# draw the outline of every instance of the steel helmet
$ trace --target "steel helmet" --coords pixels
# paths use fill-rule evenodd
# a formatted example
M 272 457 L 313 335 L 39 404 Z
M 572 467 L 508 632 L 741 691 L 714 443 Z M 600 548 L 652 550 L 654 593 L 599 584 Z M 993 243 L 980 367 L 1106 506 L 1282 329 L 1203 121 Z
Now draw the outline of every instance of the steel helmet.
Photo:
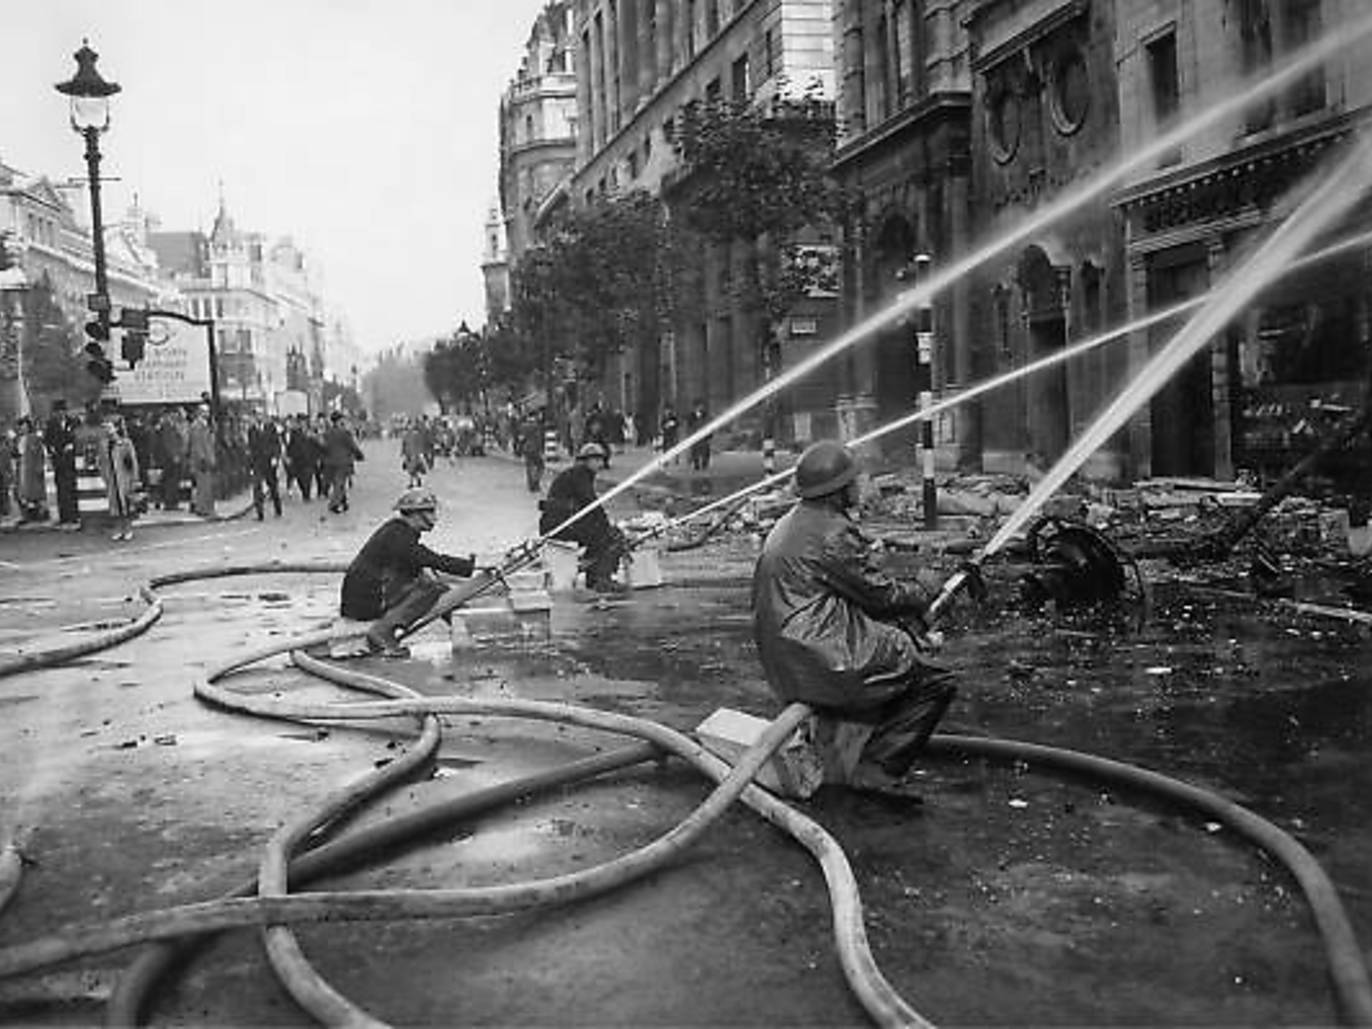
M 795 489 L 799 496 L 806 499 L 821 497 L 837 492 L 857 477 L 859 470 L 858 464 L 851 452 L 840 443 L 829 440 L 820 440 L 806 449 L 797 463 L 794 474 Z
M 430 512 L 436 512 L 438 504 L 437 499 L 433 491 L 427 488 L 411 488 L 402 493 L 394 505 L 395 510 L 404 513 L 425 511 Z
M 592 442 L 587 442 L 581 446 L 576 455 L 577 460 L 589 458 L 596 458 L 603 459 L 605 456 L 605 449 L 599 444 Z

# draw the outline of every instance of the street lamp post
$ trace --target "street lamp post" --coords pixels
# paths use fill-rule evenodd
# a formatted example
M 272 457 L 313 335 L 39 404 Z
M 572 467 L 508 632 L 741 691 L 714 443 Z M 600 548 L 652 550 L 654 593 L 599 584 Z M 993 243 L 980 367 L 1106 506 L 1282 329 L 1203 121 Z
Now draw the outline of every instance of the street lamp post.
M 102 221 L 99 136 L 109 128 L 109 99 L 122 88 L 116 83 L 104 80 L 96 69 L 97 54 L 84 39 L 82 46 L 74 55 L 78 70 L 70 80 L 56 85 L 56 90 L 70 98 L 70 125 L 84 140 L 90 196 L 95 277 L 95 291 L 91 306 L 96 316 L 96 329 L 89 325 L 86 332 L 102 344 L 108 342 L 111 322 Z

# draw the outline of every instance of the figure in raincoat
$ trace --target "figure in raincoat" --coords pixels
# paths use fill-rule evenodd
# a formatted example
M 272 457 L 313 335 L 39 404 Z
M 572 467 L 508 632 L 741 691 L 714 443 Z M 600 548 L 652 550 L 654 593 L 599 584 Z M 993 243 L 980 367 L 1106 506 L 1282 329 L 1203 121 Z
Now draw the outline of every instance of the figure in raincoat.
M 955 695 L 950 673 L 926 660 L 920 651 L 930 593 L 918 583 L 894 579 L 875 563 L 870 544 L 850 514 L 858 500 L 856 459 L 840 444 L 823 440 L 806 450 L 797 465 L 794 482 L 801 501 L 772 528 L 755 568 L 752 593 L 754 634 L 767 681 L 781 700 L 805 702 L 815 710 L 814 735 L 829 782 L 917 798 L 902 781 Z

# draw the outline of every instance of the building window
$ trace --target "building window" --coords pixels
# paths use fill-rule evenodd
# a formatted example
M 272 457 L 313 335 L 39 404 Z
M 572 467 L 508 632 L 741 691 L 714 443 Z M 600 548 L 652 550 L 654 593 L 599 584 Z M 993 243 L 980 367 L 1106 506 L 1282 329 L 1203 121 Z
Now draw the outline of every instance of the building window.
M 222 297 L 216 297 L 214 301 L 215 309 L 215 317 L 221 321 L 224 317 L 224 302 Z
M 686 55 L 688 60 L 694 58 L 696 51 L 696 5 L 695 0 L 686 0 L 684 14 Z
M 1022 124 L 1020 99 L 1012 84 L 1002 76 L 998 76 L 988 83 L 986 110 L 986 125 L 992 156 L 1000 164 L 1008 163 L 1017 153 L 1021 138 Z
M 525 132 L 525 142 L 532 142 L 534 139 L 534 120 L 532 115 L 526 115 L 524 124 Z
M 888 100 L 889 94 L 888 86 L 890 70 L 889 48 L 890 44 L 887 19 L 882 15 L 876 22 L 875 57 L 876 65 L 873 76 L 868 79 L 875 116 L 878 122 L 884 120 L 891 112 Z
M 718 34 L 720 27 L 719 7 L 718 0 L 706 0 L 705 15 L 706 19 L 705 36 L 707 40 L 712 39 Z
M 592 98 L 591 103 L 587 105 L 586 115 L 587 117 L 586 138 L 593 148 L 596 139 L 595 134 L 598 123 L 594 113 L 594 98 Z M 589 30 L 583 32 L 581 39 L 581 52 L 584 56 L 582 66 L 589 79 L 589 56 L 591 52 L 591 39 Z
M 1176 114 L 1179 108 L 1179 90 L 1175 33 L 1170 32 L 1149 42 L 1146 47 L 1150 88 L 1155 126 L 1165 126 Z M 1178 163 L 1181 159 L 1180 149 L 1174 149 L 1161 158 L 1159 164 L 1163 167 Z
M 644 137 L 642 148 L 643 163 L 646 168 L 652 154 L 652 138 L 650 134 Z
M 1314 41 L 1321 35 L 1319 0 L 1288 0 L 1282 10 L 1282 50 L 1289 53 Z M 1292 86 L 1287 98 L 1291 115 L 1296 117 L 1321 110 L 1326 106 L 1326 91 L 1324 73 L 1321 68 L 1316 68 Z
M 1062 134 L 1075 133 L 1084 123 L 1089 106 L 1089 81 L 1085 57 L 1080 48 L 1073 43 L 1053 61 L 1051 72 L 1051 111 L 1055 125 Z
M 752 91 L 749 72 L 749 59 L 746 52 L 733 63 L 731 75 L 731 95 L 733 100 L 739 103 L 747 102 Z
M 914 4 L 905 0 L 896 0 L 893 11 L 893 43 L 895 50 L 895 69 L 896 73 L 895 92 L 897 107 L 904 108 L 914 101 L 914 80 L 913 73 L 914 59 L 912 21 Z
M 1267 0 L 1239 0 L 1239 24 L 1243 72 L 1247 75 L 1256 74 L 1270 66 L 1273 56 L 1273 42 L 1271 21 Z M 1249 133 L 1259 132 L 1271 125 L 1275 112 L 1275 101 L 1269 97 L 1253 104 L 1246 112 L 1246 128 Z
M 774 47 L 775 43 L 773 30 L 769 28 L 765 31 L 763 39 L 763 58 L 762 62 L 763 76 L 763 81 L 769 81 L 776 73 L 775 52 Z
M 722 93 L 722 86 L 720 78 L 716 77 L 707 84 L 705 92 L 705 101 L 707 107 L 715 107 L 720 102 Z

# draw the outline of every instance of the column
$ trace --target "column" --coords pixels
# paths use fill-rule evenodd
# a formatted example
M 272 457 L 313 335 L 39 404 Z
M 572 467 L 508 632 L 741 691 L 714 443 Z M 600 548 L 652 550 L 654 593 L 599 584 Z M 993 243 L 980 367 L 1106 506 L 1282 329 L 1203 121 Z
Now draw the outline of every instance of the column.
M 675 14 L 672 0 L 650 0 L 656 4 L 655 84 L 659 88 L 672 77 L 673 67 Z
M 968 276 L 960 276 L 951 286 L 949 292 L 949 335 L 947 346 L 952 356 L 954 385 L 964 390 L 973 385 L 979 373 L 976 347 L 970 327 L 970 293 Z M 950 154 L 948 160 L 949 175 L 946 188 L 948 221 L 945 227 L 951 254 L 965 254 L 971 249 L 970 208 L 970 160 L 967 154 Z M 956 462 L 961 471 L 981 472 L 983 459 L 982 410 L 980 399 L 960 404 L 955 410 L 956 442 Z
M 582 32 L 574 56 L 578 112 L 583 120 L 577 135 L 578 164 L 584 168 L 595 151 L 594 137 L 598 127 L 593 90 L 593 67 L 590 23 L 586 22 L 579 26 Z
M 1133 479 L 1145 479 L 1151 477 L 1151 405 L 1145 403 L 1128 423 L 1129 459 L 1133 469 L 1126 469 L 1126 477 Z M 1132 322 L 1143 316 L 1147 307 L 1147 268 L 1145 258 L 1141 253 L 1129 253 L 1127 257 L 1128 266 L 1127 321 Z M 1149 330 L 1145 329 L 1131 334 L 1127 345 L 1128 365 L 1125 378 L 1127 383 L 1134 381 L 1149 359 Z
M 637 107 L 641 108 L 652 99 L 656 83 L 657 39 L 657 0 L 634 0 L 642 6 L 638 13 L 637 79 L 638 99 Z
M 1216 479 L 1229 482 L 1234 476 L 1232 425 L 1231 411 L 1234 400 L 1230 374 L 1229 354 L 1234 327 L 1225 329 L 1210 345 L 1212 377 L 1213 429 L 1213 455 L 1211 472 Z M 1220 281 L 1229 269 L 1228 253 L 1222 238 L 1217 236 L 1207 241 L 1207 265 L 1211 284 Z
M 618 0 L 618 21 L 616 39 L 619 58 L 621 89 L 620 102 L 621 124 L 626 123 L 637 108 L 639 95 L 639 68 L 641 61 L 638 43 L 638 8 L 643 0 Z
M 621 120 L 622 100 L 620 73 L 619 20 L 619 0 L 607 0 L 605 7 L 604 31 L 602 39 L 606 120 L 603 140 L 606 144 L 618 132 Z
M 851 139 L 861 135 L 866 130 L 865 60 L 861 5 L 857 0 L 841 0 L 841 8 L 836 23 L 839 27 L 840 37 L 838 41 L 841 64 L 841 117 L 844 139 Z

